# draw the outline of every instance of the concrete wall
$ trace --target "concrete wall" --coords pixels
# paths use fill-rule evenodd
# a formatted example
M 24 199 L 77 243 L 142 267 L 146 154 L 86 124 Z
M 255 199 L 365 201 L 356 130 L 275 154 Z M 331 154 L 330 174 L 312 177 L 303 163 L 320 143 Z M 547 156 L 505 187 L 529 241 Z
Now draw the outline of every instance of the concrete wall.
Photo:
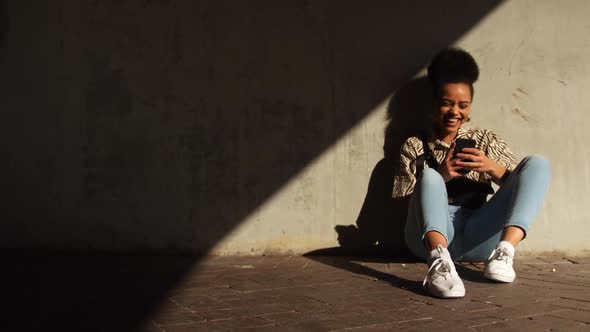
M 0 18 L 2 131 L 4 209 L 1 221 L 0 243 L 1 247 L 109 250 L 159 250 L 228 254 L 299 253 L 336 246 L 374 248 L 393 254 L 403 251 L 400 233 L 405 208 L 387 198 L 395 155 L 402 139 L 420 127 L 428 98 L 423 80 L 414 78 L 431 56 L 444 46 L 458 44 L 472 52 L 481 65 L 481 80 L 477 85 L 472 124 L 498 131 L 521 156 L 535 152 L 548 156 L 555 170 L 548 200 L 523 248 L 529 251 L 563 250 L 574 254 L 590 249 L 585 206 L 590 181 L 584 145 L 590 137 L 583 111 L 588 107 L 590 26 L 582 24 L 590 12 L 588 1 L 458 1 L 406 3 L 376 0 L 371 6 L 333 1 L 113 1 L 59 1 L 45 4 L 34 1 L 4 1 Z

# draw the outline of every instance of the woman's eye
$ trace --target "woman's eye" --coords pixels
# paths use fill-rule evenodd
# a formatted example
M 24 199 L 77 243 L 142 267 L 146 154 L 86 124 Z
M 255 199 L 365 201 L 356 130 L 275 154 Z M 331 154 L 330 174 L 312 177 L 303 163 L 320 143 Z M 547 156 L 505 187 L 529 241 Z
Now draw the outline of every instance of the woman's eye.
M 467 103 L 460 103 L 459 106 L 461 109 L 464 109 L 468 107 L 470 105 Z

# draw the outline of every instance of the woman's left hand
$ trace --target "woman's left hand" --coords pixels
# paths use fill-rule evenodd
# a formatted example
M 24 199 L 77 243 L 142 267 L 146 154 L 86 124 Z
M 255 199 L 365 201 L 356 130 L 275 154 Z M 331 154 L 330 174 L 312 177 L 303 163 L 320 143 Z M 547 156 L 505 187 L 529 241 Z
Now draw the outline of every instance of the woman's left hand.
M 463 148 L 461 152 L 457 154 L 457 159 L 456 164 L 462 167 L 471 171 L 481 172 L 489 174 L 495 180 L 499 180 L 505 175 L 506 169 L 493 160 L 489 158 L 481 151 L 475 148 Z

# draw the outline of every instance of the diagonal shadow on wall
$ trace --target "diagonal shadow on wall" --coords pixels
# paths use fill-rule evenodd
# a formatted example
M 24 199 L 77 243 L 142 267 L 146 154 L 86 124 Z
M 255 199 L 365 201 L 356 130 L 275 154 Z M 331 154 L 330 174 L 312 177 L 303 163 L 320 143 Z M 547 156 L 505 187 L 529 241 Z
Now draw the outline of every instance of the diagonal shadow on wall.
M 424 135 L 431 124 L 432 98 L 431 86 L 426 77 L 420 76 L 410 80 L 394 91 L 387 105 L 387 125 L 385 130 L 383 151 L 385 156 L 375 166 L 370 177 L 366 196 L 354 225 L 336 225 L 335 230 L 338 235 L 339 247 L 317 249 L 305 255 L 309 256 L 340 255 L 348 256 L 352 255 L 379 256 L 405 258 L 411 256 L 405 245 L 404 230 L 408 206 L 408 198 L 392 198 L 394 179 L 394 171 L 399 163 L 401 146 L 408 137 Z
M 403 85 L 441 48 L 453 43 L 498 5 L 501 1 L 414 1 L 378 1 L 366 4 L 331 1 L 189 1 L 130 1 L 110 2 L 61 0 L 47 4 L 23 1 L 2 3 L 2 60 L 3 140 L 5 167 L 2 190 L 8 199 L 1 224 L 0 245 L 5 248 L 37 248 L 122 251 L 190 252 L 198 255 L 154 285 L 151 303 L 167 292 L 206 252 L 305 166 L 363 118 L 383 98 Z M 149 266 L 123 279 L 111 278 L 119 290 L 156 266 Z M 71 292 L 71 300 L 84 300 Z M 106 291 L 98 296 L 112 296 Z

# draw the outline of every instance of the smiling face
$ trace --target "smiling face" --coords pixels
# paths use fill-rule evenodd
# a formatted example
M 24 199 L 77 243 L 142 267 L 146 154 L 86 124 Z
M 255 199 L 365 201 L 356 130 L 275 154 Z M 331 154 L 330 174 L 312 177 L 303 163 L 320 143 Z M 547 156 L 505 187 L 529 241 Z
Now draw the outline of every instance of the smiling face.
M 472 93 L 469 85 L 465 83 L 447 83 L 441 86 L 440 94 L 436 101 L 436 107 L 434 120 L 436 128 L 438 129 L 439 138 L 449 142 L 455 137 L 458 130 L 463 123 L 467 122 L 469 117 L 472 99 Z

